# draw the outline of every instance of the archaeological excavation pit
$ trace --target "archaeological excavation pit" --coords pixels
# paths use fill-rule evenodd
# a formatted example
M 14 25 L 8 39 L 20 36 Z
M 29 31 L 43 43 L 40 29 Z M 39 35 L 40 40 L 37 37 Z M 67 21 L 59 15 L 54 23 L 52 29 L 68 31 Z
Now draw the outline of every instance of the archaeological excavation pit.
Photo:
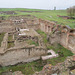
M 45 62 L 45 64 L 43 66 L 47 64 L 48 63 L 53 64 L 51 65 L 56 65 L 56 63 L 59 63 L 64 61 L 65 59 L 66 61 L 67 56 L 72 56 L 75 51 L 74 52 L 75 48 L 75 41 L 74 43 L 75 39 L 75 33 L 74 29 L 70 29 L 70 28 L 66 26 L 62 26 L 58 25 L 54 22 L 49 21 L 36 18 L 35 16 L 27 15 L 25 16 L 11 16 L 7 18 L 9 19 L 5 19 L 7 20 L 1 22 L 0 25 L 1 26 L 0 31 L 1 34 L 4 33 L 2 38 L 0 50 L 0 61 L 1 59 L 0 64 L 2 66 L 7 66 L 14 65 L 20 63 L 26 63 L 31 62 L 31 63 L 35 61 L 40 60 L 41 57 L 42 59 L 42 63 Z M 60 46 L 57 46 L 58 45 Z

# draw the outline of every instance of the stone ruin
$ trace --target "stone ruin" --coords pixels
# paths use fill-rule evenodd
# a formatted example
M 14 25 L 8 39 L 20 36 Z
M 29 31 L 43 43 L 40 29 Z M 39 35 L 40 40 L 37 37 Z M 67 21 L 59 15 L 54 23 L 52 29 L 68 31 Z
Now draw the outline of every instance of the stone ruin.
M 25 16 L 15 16 L 7 17 L 9 18 L 5 20 L 1 20 L 0 25 L 0 33 L 6 32 L 5 33 L 3 40 L 1 44 L 0 51 L 0 65 L 3 66 L 13 65 L 21 62 L 23 63 L 24 62 L 29 62 L 40 59 L 40 55 L 41 56 L 47 55 L 47 50 L 43 42 L 43 40 L 41 36 L 36 32 L 36 30 L 40 30 L 39 29 L 44 32 L 48 35 L 47 40 L 48 40 L 50 44 L 59 43 L 65 47 L 69 49 L 74 53 L 75 53 L 75 29 L 71 29 L 70 27 L 66 26 L 59 25 L 53 22 L 45 20 L 39 19 L 33 16 L 29 15 Z M 27 40 L 31 40 L 35 42 L 36 43 L 38 43 L 38 46 L 33 45 L 29 45 L 27 42 Z M 10 39 L 11 36 L 11 41 Z M 12 46 L 11 44 L 12 42 Z
M 49 50 L 47 51 L 48 55 L 40 57 L 43 59 L 41 60 L 45 60 L 55 58 L 59 56 L 60 55 L 56 54 L 53 50 Z
M 72 57 L 67 57 L 65 61 L 61 63 L 56 64 L 58 65 L 53 66 L 50 64 L 45 65 L 42 70 L 43 71 L 37 72 L 34 74 L 32 75 L 75 75 L 75 71 L 73 73 L 73 68 L 75 70 L 75 56 L 70 56 Z
M 0 14 L 4 14 L 11 15 L 18 14 L 14 11 L 0 11 Z
M 14 65 L 18 63 L 21 63 L 34 61 L 40 59 L 40 56 L 45 55 L 46 55 L 46 50 L 47 50 L 44 45 L 42 41 L 41 39 L 40 41 L 41 38 L 37 32 L 33 29 L 20 29 L 19 31 L 13 32 L 9 33 L 11 32 L 5 34 L 5 35 L 2 42 L 4 43 L 1 44 L 0 51 L 0 65 L 3 66 Z M 38 43 L 38 46 L 32 45 L 31 46 L 28 42 L 27 44 L 27 41 L 31 40 L 35 42 L 36 43 Z M 13 45 L 14 46 L 11 45 L 12 43 Z M 13 39 L 10 39 L 11 38 Z
M 46 33 L 48 34 L 48 39 L 51 44 L 58 43 L 59 43 L 65 47 L 66 48 L 70 50 L 74 53 L 75 53 L 75 29 L 72 29 L 68 26 L 59 25 L 53 22 L 42 20 L 40 18 L 40 29 Z
M 23 16 L 19 18 L 18 17 L 14 17 L 10 19 L 3 21 L 0 23 L 1 31 L 0 29 L 1 34 L 2 32 L 6 32 L 5 33 L 3 40 L 1 44 L 0 51 L 0 65 L 3 66 L 14 65 L 18 63 L 29 62 L 34 61 L 40 59 L 40 56 L 45 55 L 46 55 L 46 50 L 47 50 L 44 45 L 42 38 L 42 37 L 34 30 L 39 29 L 39 23 L 38 19 L 34 18 L 36 17 L 29 16 L 23 17 Z M 35 43 L 39 45 L 37 46 L 29 44 L 29 42 L 27 44 L 27 41 L 36 42 Z M 23 22 L 19 20 L 22 19 L 23 19 Z

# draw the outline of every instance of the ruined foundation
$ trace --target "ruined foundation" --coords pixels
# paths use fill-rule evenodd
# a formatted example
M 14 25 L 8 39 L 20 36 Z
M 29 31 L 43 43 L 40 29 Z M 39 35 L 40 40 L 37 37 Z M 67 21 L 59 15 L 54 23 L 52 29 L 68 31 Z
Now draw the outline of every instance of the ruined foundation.
M 5 46 L 1 46 L 0 49 L 0 65 L 3 66 L 13 65 L 21 62 L 29 62 L 40 59 L 40 56 L 45 55 L 46 55 L 47 50 L 43 42 L 42 43 L 42 39 L 39 34 L 36 38 L 36 35 L 34 36 L 29 35 L 29 34 L 26 36 L 17 36 L 20 34 L 19 30 L 22 29 L 33 29 L 34 32 L 36 32 L 36 30 L 40 30 L 39 29 L 44 32 L 48 35 L 48 38 L 47 39 L 49 40 L 50 44 L 59 43 L 70 50 L 74 53 L 75 53 L 75 29 L 72 29 L 67 26 L 58 25 L 55 23 L 50 21 L 46 21 L 41 19 L 37 19 L 36 17 L 29 15 L 27 16 L 19 16 L 21 17 L 15 16 L 17 17 L 12 16 L 10 17 L 6 20 L 2 20 L 0 23 L 0 33 L 5 32 L 6 34 L 4 35 L 9 35 L 6 38 L 10 35 L 8 34 L 12 34 L 13 38 L 11 41 L 8 41 L 8 39 L 5 39 L 4 43 L 3 41 L 4 45 Z M 38 47 L 34 46 L 27 45 L 26 46 L 25 41 L 26 43 L 25 38 L 26 40 L 31 39 L 31 40 L 39 43 L 39 46 Z M 7 46 L 8 43 L 11 43 L 12 42 L 14 46 L 11 46 L 9 49 Z

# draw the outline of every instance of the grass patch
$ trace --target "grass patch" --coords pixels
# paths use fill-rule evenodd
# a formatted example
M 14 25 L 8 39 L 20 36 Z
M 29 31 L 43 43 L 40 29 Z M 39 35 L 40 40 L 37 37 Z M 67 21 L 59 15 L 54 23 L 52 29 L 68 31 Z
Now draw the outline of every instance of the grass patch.
M 25 64 L 21 64 L 13 66 L 5 67 L 0 68 L 0 75 L 2 72 L 6 72 L 12 70 L 12 72 L 16 71 L 20 71 L 24 74 L 27 75 L 31 75 L 37 71 L 41 71 L 43 66 L 42 65 L 41 60 L 37 61 L 36 61 Z
M 44 32 L 40 30 L 37 30 L 38 34 L 40 34 L 43 38 L 43 40 L 45 44 L 48 43 L 47 38 L 47 34 Z
M 0 33 L 0 45 L 1 47 L 1 43 L 3 39 L 5 33 Z
M 26 40 L 26 44 L 27 42 L 30 46 L 31 45 L 39 46 L 39 44 L 32 40 Z
M 58 46 L 50 46 L 46 48 L 51 49 L 53 50 L 60 55 L 59 56 L 59 57 L 51 59 L 49 59 L 46 61 L 53 65 L 56 65 L 58 63 L 64 62 L 66 58 L 66 57 L 71 56 L 74 54 L 69 50 L 63 47 L 62 45 L 58 44 L 56 45 Z

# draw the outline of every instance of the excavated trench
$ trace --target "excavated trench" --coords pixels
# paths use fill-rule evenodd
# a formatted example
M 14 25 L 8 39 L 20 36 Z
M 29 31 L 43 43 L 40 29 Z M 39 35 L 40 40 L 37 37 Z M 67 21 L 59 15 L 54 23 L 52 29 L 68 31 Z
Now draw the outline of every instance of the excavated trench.
M 21 28 L 33 28 L 34 30 L 38 30 L 39 29 L 45 33 L 47 33 L 49 36 L 49 34 L 52 36 L 48 37 L 49 42 L 48 40 L 48 42 L 52 44 L 57 43 L 59 43 L 63 46 L 69 49 L 73 52 L 75 52 L 74 49 L 75 51 L 75 30 L 71 31 L 70 30 L 70 29 L 65 26 L 65 29 L 64 26 L 57 25 L 53 22 L 46 21 L 41 19 L 38 19 L 36 18 L 32 20 L 31 18 L 30 21 L 28 17 L 27 21 L 25 17 L 24 20 L 25 18 L 25 22 L 24 22 L 23 18 L 21 21 L 19 20 L 12 19 L 13 21 L 12 20 L 12 25 L 16 25 L 15 24 L 18 26 L 14 26 L 18 29 Z M 16 50 L 12 49 L 11 48 L 11 52 L 9 49 L 9 53 L 7 55 L 3 56 L 3 59 L 1 58 L 3 60 L 6 60 L 7 62 L 6 61 L 7 64 L 6 65 L 4 62 L 1 61 L 0 65 L 2 63 L 4 63 L 3 66 L 4 64 L 4 66 L 12 64 L 13 65 L 14 65 L 14 63 L 17 63 L 15 62 L 12 63 L 12 62 L 13 60 L 11 62 L 11 63 L 8 63 L 7 59 L 6 59 L 7 57 L 9 61 L 10 60 L 13 59 L 20 61 L 20 60 L 26 62 L 21 58 L 24 58 L 25 60 L 25 56 L 27 61 L 28 58 L 32 59 L 31 58 L 37 55 L 38 57 L 39 55 L 39 59 L 41 55 L 45 54 L 45 52 L 46 52 L 44 48 L 37 48 L 33 47 L 32 49 L 31 47 L 31 51 L 30 53 L 30 48 L 26 49 L 28 48 L 22 49 L 14 49 Z M 75 65 L 73 65 L 67 69 L 70 69 L 71 72 L 74 68 L 75 70 Z M 22 21 L 23 20 L 23 23 L 25 24 L 21 24 L 24 26 L 25 27 L 21 27 L 21 25 L 19 25 Z M 37 58 L 33 58 L 32 60 L 36 59 Z M 8 31 L 9 33 L 9 30 L 7 27 Z M 42 41 L 40 38 L 41 41 L 39 42 L 43 42 Z M 11 28 L 10 32 L 12 30 Z M 26 23 L 26 26 L 23 25 L 25 25 Z M 18 23 L 19 21 L 20 23 Z M 6 30 L 5 28 L 4 30 Z M 11 59 L 10 57 L 11 55 Z M 46 62 L 45 64 L 47 64 Z M 28 56 L 29 55 L 31 56 Z M 13 57 L 14 56 L 16 57 Z

